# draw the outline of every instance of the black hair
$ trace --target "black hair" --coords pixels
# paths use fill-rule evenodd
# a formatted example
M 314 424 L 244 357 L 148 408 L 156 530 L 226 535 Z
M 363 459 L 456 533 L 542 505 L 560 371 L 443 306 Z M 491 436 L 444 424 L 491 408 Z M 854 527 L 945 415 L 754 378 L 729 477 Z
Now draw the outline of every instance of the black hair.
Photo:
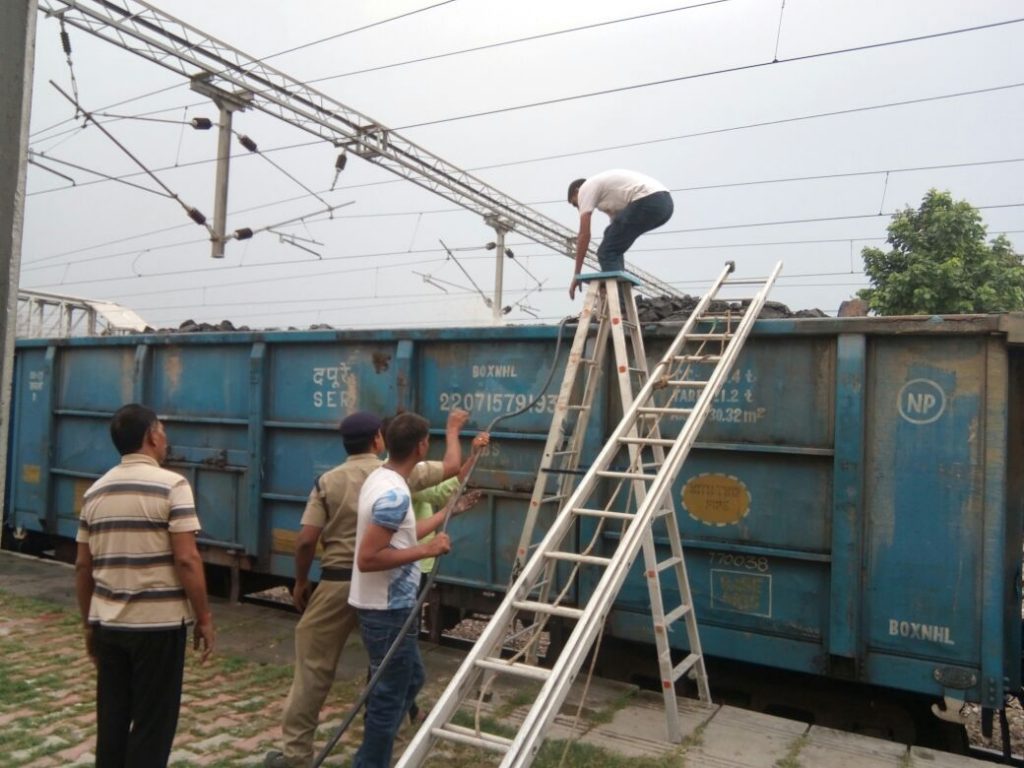
M 146 434 L 158 420 L 157 414 L 151 409 L 142 405 L 133 403 L 122 406 L 114 415 L 110 424 L 110 432 L 112 441 L 121 456 L 139 451 L 143 444 Z
M 572 197 L 587 180 L 583 178 L 579 178 L 571 182 L 568 188 L 567 198 L 568 202 L 572 203 Z
M 385 443 L 385 448 L 387 451 L 387 431 L 390 425 L 398 415 L 406 413 L 405 409 L 399 406 L 394 415 L 387 416 L 382 419 L 380 431 Z
M 415 450 L 418 443 L 429 435 L 429 424 L 426 419 L 415 413 L 408 412 L 399 414 L 393 418 L 387 428 L 385 440 L 391 460 L 402 461 L 410 457 Z
M 367 437 L 363 436 L 353 439 L 347 439 L 343 438 L 343 445 L 348 455 L 357 455 L 371 452 L 373 444 L 376 434 Z

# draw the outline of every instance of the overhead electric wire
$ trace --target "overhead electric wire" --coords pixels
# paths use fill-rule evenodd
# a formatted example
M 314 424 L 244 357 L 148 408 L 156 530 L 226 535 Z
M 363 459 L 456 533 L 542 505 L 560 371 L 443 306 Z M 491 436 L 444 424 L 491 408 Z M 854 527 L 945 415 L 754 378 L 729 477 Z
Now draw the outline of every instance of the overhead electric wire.
M 43 152 L 36 152 L 29 150 L 29 157 L 40 158 L 104 178 L 104 179 L 125 185 L 163 197 L 174 199 L 171 194 L 162 190 L 155 189 L 121 178 L 115 177 L 93 169 L 65 160 L 53 157 Z M 191 226 L 186 224 L 177 226 Z
M 893 211 L 862 214 L 834 216 L 759 222 L 686 228 L 671 230 L 658 229 L 647 233 L 647 236 L 662 236 L 672 234 L 750 228 L 765 226 L 774 226 L 860 219 L 890 217 L 901 211 Z M 971 206 L 978 210 L 989 210 L 1024 207 L 1024 202 L 1012 203 Z
M 435 54 L 390 63 L 306 80 L 307 85 L 404 66 L 429 62 L 451 57 L 509 46 L 608 26 L 636 21 L 678 12 L 690 10 L 723 3 L 730 0 L 708 0 L 707 2 L 661 10 L 642 14 L 541 33 Z
M 965 31 L 970 31 L 1017 22 L 1022 20 L 1018 19 L 1019 20 L 1001 22 L 994 24 L 970 28 L 967 30 L 957 30 L 905 39 L 901 41 L 891 41 L 886 43 L 882 43 L 843 50 L 838 52 L 848 52 L 854 50 L 860 50 L 894 44 L 898 42 L 907 42 L 920 40 L 952 34 L 956 34 Z M 793 222 L 764 222 L 762 223 L 740 225 L 734 225 L 735 227 L 754 226 L 763 226 L 768 224 L 783 223 L 795 223 Z M 823 52 L 825 53 L 813 54 L 803 57 L 798 57 L 791 60 L 797 60 L 825 55 L 831 55 L 837 52 Z M 1020 204 L 1007 204 L 1003 206 L 982 206 L 982 208 L 1017 207 Z M 837 220 L 841 218 L 867 218 L 867 215 L 855 217 L 834 217 L 824 220 Z M 992 89 L 984 89 L 983 91 L 997 90 L 1000 88 L 1015 87 L 1017 86 L 1001 86 L 998 88 Z M 858 172 L 854 174 L 849 175 L 865 175 L 872 172 Z M 763 183 L 768 183 L 763 181 L 746 182 L 750 184 Z M 716 227 L 711 229 L 733 228 L 733 226 L 728 227 Z M 714 187 L 729 186 L 731 185 L 710 185 Z M 908 103 L 916 103 L 922 100 L 913 100 Z M 699 230 L 679 230 L 682 231 L 701 231 Z M 932 99 L 937 98 L 946 98 L 944 97 L 931 97 Z M 726 129 L 727 130 L 736 130 L 736 128 Z M 887 215 L 879 213 L 873 215 Z M 822 178 L 827 178 L 833 175 L 829 175 Z M 852 111 L 863 111 L 860 109 Z M 800 220 L 803 221 L 812 221 L 810 220 Z M 1007 162 L 1015 162 L 1013 161 L 1004 161 Z M 138 251 L 131 251 L 135 253 Z
M 537 157 L 527 159 L 472 167 L 466 170 L 471 172 L 543 162 L 577 156 L 637 147 L 746 130 L 863 112 L 991 93 L 1009 89 L 1024 87 L 1024 81 L 1014 83 L 918 98 L 792 117 L 706 130 L 671 136 Z M 405 179 L 386 179 L 378 181 L 340 187 L 333 191 L 389 185 L 401 183 Z M 303 148 L 322 144 L 321 139 L 262 150 L 267 153 Z M 157 168 L 156 172 L 196 166 L 216 162 L 217 157 Z M 27 198 L 58 190 L 42 190 L 26 194 Z M 116 178 L 129 178 L 142 174 L 133 172 Z M 90 181 L 77 185 L 83 187 L 103 181 Z
M 726 74 L 731 74 L 784 64 L 801 62 L 830 57 L 941 38 L 953 35 L 980 31 L 1024 22 L 1024 17 L 899 39 L 806 54 L 775 60 L 741 65 L 629 85 L 516 105 L 398 126 L 389 130 L 399 131 L 448 123 L 569 102 L 630 91 Z
M 1005 159 L 976 161 L 965 163 L 955 163 L 835 173 L 796 177 L 785 177 L 774 179 L 753 180 L 672 188 L 674 192 L 694 191 L 758 185 L 764 184 L 852 177 L 890 172 L 901 173 L 1023 162 L 1024 158 L 1007 158 Z M 27 263 L 35 264 L 40 262 L 123 242 L 190 226 L 186 224 L 179 224 L 153 231 L 62 252 Z M 235 215 L 304 199 L 304 195 L 284 199 L 232 211 L 230 215 Z M 335 191 L 351 190 L 371 186 L 396 183 L 401 180 L 388 180 L 335 188 Z M 431 210 L 430 213 L 446 213 L 463 211 L 458 207 Z M 555 200 L 533 201 L 529 205 L 537 205 L 561 203 L 561 199 Z M 114 181 L 120 181 L 138 173 L 122 177 L 110 177 Z M 319 194 L 326 194 L 331 190 L 321 190 Z M 536 159 L 521 162 L 526 163 L 540 161 Z M 588 152 L 599 152 L 605 149 L 595 149 Z M 666 139 L 657 139 L 647 143 L 652 143 Z M 169 167 L 156 170 L 161 171 L 172 169 Z M 1012 87 L 1024 86 L 1023 82 Z M 44 154 L 50 160 L 56 159 Z M 88 182 L 77 185 L 85 186 Z M 374 214 L 363 214 L 368 217 Z M 425 213 L 418 210 L 417 214 Z M 469 170 L 481 170 L 477 168 Z
M 442 0 L 434 4 L 409 11 L 355 28 L 331 35 L 265 56 L 251 63 L 262 63 L 281 56 L 299 51 L 352 34 L 406 18 L 450 4 L 456 0 Z
M 654 230 L 648 234 L 658 236 L 694 232 L 752 228 L 763 226 L 773 226 L 824 222 L 832 221 L 879 218 L 893 215 L 899 211 L 887 212 L 785 220 L 756 222 L 667 230 Z M 105 243 L 54 255 L 30 262 L 25 262 L 22 271 L 26 272 L 39 269 L 55 268 L 67 264 L 82 263 L 138 253 L 140 249 L 131 249 L 117 253 L 88 259 L 43 265 L 44 260 L 52 259 L 102 247 L 148 236 L 148 233 Z M 705 248 L 731 247 L 728 243 L 703 246 L 687 246 L 639 249 L 639 251 L 689 250 Z M 973 206 L 979 210 L 998 209 L 1024 206 L 1024 202 L 1003 204 Z M 885 239 L 872 237 L 853 237 L 851 238 L 832 238 L 824 240 L 802 241 L 805 242 L 845 242 L 852 240 Z M 1017 159 L 1008 159 L 1003 161 L 983 161 L 976 164 L 981 165 L 1005 162 L 1022 162 Z M 969 166 L 973 164 L 951 164 L 947 166 L 926 166 L 921 169 Z M 177 225 L 173 227 L 157 231 L 156 234 L 189 225 Z M 530 241 L 510 244 L 510 248 L 520 245 L 530 245 Z M 438 252 L 438 249 L 426 249 L 413 252 Z M 418 212 L 404 212 L 396 215 L 414 215 Z M 736 185 L 754 184 L 766 182 L 743 182 Z M 801 241 L 786 241 L 778 244 L 793 244 Z M 181 244 L 192 244 L 203 241 L 189 241 Z M 337 216 L 333 219 L 340 220 L 349 216 Z M 918 169 L 900 169 L 901 173 Z M 744 243 L 743 247 L 753 247 L 754 244 Z M 835 174 L 835 176 L 858 175 L 856 174 Z M 821 178 L 830 178 L 831 174 Z M 548 254 L 530 254 L 535 256 Z

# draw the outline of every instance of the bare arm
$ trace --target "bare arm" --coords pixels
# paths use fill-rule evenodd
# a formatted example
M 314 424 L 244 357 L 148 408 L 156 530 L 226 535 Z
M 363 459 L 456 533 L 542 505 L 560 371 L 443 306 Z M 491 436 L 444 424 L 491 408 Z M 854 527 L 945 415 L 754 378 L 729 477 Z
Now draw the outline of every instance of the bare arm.
M 482 451 L 489 443 L 490 435 L 486 432 L 482 432 L 473 438 L 470 458 L 465 461 L 460 469 L 458 477 L 459 481 L 464 483 L 475 465 L 477 459 Z
M 363 531 L 357 554 L 357 565 L 360 571 L 365 572 L 385 571 L 425 558 L 446 554 L 450 549 L 450 541 L 447 533 L 440 533 L 428 542 L 403 549 L 392 548 L 390 544 L 394 531 L 370 522 Z M 439 517 L 435 514 L 425 522 Z
M 292 593 L 293 601 L 296 608 L 300 613 L 304 611 L 308 602 L 310 592 L 309 573 L 315 554 L 318 541 L 322 532 L 322 528 L 310 525 L 302 525 L 296 540 L 295 559 L 295 582 Z
M 592 211 L 580 215 L 579 231 L 577 237 L 575 259 L 574 272 L 569 291 L 570 299 L 574 298 L 577 282 L 576 278 L 581 272 L 584 260 L 589 248 L 591 237 L 591 225 Z
M 446 450 L 442 460 L 443 470 L 443 477 L 446 479 L 455 475 L 459 472 L 462 462 L 461 447 L 459 440 L 460 431 L 469 419 L 469 413 L 461 409 L 455 409 L 449 414 L 446 426 Z
M 78 543 L 75 567 L 75 577 L 76 595 L 85 635 L 86 649 L 89 656 L 95 664 L 95 655 L 92 642 L 92 628 L 88 621 L 90 607 L 94 586 L 91 552 L 87 543 Z
M 170 533 L 175 568 L 196 617 L 196 623 L 194 633 L 194 647 L 202 646 L 201 662 L 205 662 L 214 649 L 215 637 L 212 615 L 209 609 L 203 565 L 196 543 L 196 536 L 194 532 Z

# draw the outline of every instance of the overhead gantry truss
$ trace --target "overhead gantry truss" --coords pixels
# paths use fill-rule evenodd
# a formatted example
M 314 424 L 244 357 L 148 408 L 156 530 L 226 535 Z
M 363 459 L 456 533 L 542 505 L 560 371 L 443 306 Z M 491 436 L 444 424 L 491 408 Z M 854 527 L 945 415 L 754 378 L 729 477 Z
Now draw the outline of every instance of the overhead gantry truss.
M 354 110 L 323 93 L 140 0 L 39 0 L 40 10 L 49 16 L 62 17 L 65 24 L 85 31 L 177 73 L 200 87 L 250 98 L 248 106 L 278 118 L 389 171 L 488 219 L 501 221 L 504 226 L 537 243 L 574 259 L 575 233 L 554 220 L 513 199 L 478 178 L 431 153 L 373 119 Z M 627 264 L 648 290 L 661 295 L 679 295 L 677 288 Z M 593 250 L 585 259 L 589 267 L 599 269 Z

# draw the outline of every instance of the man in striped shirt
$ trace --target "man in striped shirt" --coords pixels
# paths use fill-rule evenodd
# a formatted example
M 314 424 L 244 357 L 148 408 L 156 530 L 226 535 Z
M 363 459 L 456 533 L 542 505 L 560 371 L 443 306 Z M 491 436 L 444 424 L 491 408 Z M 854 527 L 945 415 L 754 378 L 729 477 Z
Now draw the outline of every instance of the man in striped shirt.
M 203 564 L 196 545 L 196 534 L 200 529 L 191 489 L 184 477 L 160 467 L 169 449 L 164 427 L 150 408 L 132 403 L 116 411 L 109 429 L 122 461 L 93 484 L 85 493 L 77 538 L 76 591 L 83 622 L 87 652 L 97 667 L 97 766 L 167 766 L 179 713 L 188 624 L 195 624 L 194 647 L 202 647 L 202 662 L 213 652 L 215 634 L 207 600 Z

